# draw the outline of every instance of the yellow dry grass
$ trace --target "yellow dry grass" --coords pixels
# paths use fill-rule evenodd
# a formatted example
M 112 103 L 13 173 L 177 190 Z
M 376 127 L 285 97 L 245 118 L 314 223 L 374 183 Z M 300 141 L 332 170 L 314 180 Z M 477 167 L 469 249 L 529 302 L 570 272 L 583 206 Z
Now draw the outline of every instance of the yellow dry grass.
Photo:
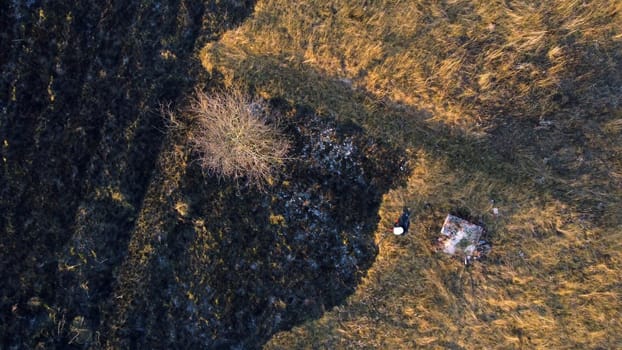
M 283 0 L 259 0 L 253 17 L 201 51 L 202 63 L 213 74 L 221 74 L 229 85 L 248 85 L 264 97 L 283 97 L 297 104 L 307 104 L 322 114 L 357 122 L 372 136 L 384 139 L 407 153 L 412 171 L 406 185 L 384 195 L 376 239 L 381 251 L 368 274 L 345 304 L 330 310 L 322 317 L 276 335 L 265 347 L 269 349 L 368 349 L 457 348 L 514 349 L 614 348 L 622 344 L 622 232 L 622 97 L 620 71 L 622 67 L 622 3 L 613 1 L 478 1 L 474 0 L 364 1 L 301 1 L 295 6 Z M 463 207 L 485 222 L 494 245 L 490 258 L 466 268 L 459 261 L 433 252 L 432 244 L 448 211 Z M 411 234 L 399 238 L 386 233 L 404 205 L 413 210 Z

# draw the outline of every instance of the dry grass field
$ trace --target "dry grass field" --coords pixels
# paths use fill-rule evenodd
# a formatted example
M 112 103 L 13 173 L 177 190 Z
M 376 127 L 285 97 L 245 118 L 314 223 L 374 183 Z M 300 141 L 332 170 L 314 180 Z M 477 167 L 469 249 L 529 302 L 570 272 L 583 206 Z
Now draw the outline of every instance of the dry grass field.
M 201 50 L 201 61 L 208 71 L 231 85 L 247 86 L 264 98 L 282 97 L 294 104 L 308 105 L 322 115 L 357 123 L 371 136 L 385 140 L 408 155 L 410 172 L 407 183 L 384 196 L 376 238 L 380 253 L 362 282 L 344 304 L 326 311 L 322 317 L 280 333 L 267 344 L 266 349 L 614 349 L 622 344 L 622 83 L 622 2 L 605 0 L 577 1 L 482 0 L 350 1 L 302 0 L 295 5 L 285 0 L 259 0 L 252 16 L 243 24 Z M 461 261 L 434 252 L 432 246 L 446 213 L 458 210 L 484 222 L 494 247 L 488 258 L 465 268 Z M 413 211 L 410 233 L 400 238 L 390 234 L 391 224 L 405 205 Z

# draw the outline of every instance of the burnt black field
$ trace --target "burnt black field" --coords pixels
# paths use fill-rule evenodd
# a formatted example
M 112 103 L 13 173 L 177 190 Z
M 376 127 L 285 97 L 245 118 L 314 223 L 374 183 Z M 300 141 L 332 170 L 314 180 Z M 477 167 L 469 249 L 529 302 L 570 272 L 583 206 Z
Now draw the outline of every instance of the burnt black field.
M 160 107 L 181 108 L 196 85 L 209 90 L 223 85 L 218 74 L 206 75 L 196 56 L 202 46 L 244 21 L 254 10 L 252 1 L 148 1 L 102 2 L 13 1 L 0 4 L 0 192 L 0 349 L 119 349 L 260 348 L 274 333 L 321 314 L 350 295 L 378 252 L 373 240 L 381 196 L 404 171 L 401 153 L 367 136 L 357 125 L 341 124 L 306 107 L 275 99 L 270 102 L 272 111 L 283 118 L 286 135 L 293 141 L 293 153 L 278 180 L 264 192 L 205 175 L 198 167 L 184 137 L 189 124 L 173 128 Z

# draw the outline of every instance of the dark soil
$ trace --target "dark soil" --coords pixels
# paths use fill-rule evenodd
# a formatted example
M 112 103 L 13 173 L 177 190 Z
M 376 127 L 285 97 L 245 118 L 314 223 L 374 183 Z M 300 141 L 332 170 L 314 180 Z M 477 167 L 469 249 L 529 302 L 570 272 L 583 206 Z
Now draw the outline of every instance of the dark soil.
M 264 191 L 248 188 L 240 188 L 237 184 L 205 177 L 184 146 L 184 135 L 173 134 L 164 154 L 173 154 L 161 162 L 129 249 L 130 253 L 120 272 L 115 296 L 117 313 L 113 316 L 115 328 L 122 330 L 115 337 L 124 348 L 129 339 L 138 339 L 140 346 L 158 347 L 164 334 L 168 334 L 169 344 L 189 348 L 258 348 L 273 334 L 310 318 L 319 317 L 324 310 L 340 303 L 351 293 L 376 256 L 377 250 L 372 237 L 378 221 L 377 212 L 381 196 L 400 175 L 401 158 L 389 148 L 365 136 L 357 126 L 337 124 L 333 119 L 319 117 L 309 109 L 279 107 L 273 113 L 285 114 L 288 134 L 296 146 L 279 179 Z
M 0 349 L 62 348 L 258 348 L 276 331 L 289 328 L 339 303 L 350 294 L 377 254 L 373 239 L 381 196 L 400 174 L 401 159 L 399 153 L 368 137 L 356 126 L 339 124 L 306 108 L 273 101 L 273 113 L 281 115 L 295 148 L 280 178 L 264 192 L 207 177 L 198 168 L 186 146 L 182 127 L 169 132 L 159 108 L 161 104 L 179 105 L 196 84 L 215 86 L 219 82 L 205 76 L 195 56 L 199 48 L 249 15 L 253 5 L 249 1 L 128 1 L 103 4 L 92 2 L 34 1 L 3 2 L 0 7 L 0 112 L 1 171 L 0 184 Z

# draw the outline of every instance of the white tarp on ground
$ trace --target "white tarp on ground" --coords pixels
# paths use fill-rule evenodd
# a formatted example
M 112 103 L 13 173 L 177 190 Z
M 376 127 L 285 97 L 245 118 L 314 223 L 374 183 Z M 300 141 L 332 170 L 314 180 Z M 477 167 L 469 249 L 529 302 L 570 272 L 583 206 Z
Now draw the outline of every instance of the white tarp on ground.
M 452 215 L 448 215 L 446 218 L 441 231 L 441 235 L 438 240 L 440 250 L 448 254 L 453 255 L 459 254 L 466 257 L 476 255 L 478 243 L 484 231 L 482 227 L 471 223 L 468 221 Z

